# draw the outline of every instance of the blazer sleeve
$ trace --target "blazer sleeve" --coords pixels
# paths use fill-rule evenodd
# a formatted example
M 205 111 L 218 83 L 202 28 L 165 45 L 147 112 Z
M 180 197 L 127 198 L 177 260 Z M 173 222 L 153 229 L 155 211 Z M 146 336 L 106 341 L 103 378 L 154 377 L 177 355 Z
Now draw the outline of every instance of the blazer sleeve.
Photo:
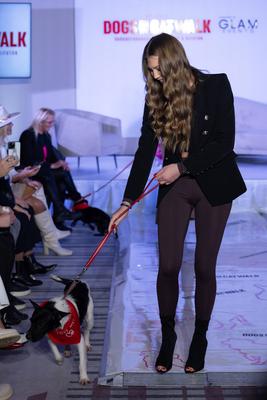
M 30 130 L 26 130 L 21 134 L 20 139 L 21 147 L 21 151 L 20 164 L 22 167 L 31 166 L 35 164 L 37 160 L 36 155 L 34 149 L 34 136 L 33 136 L 31 131 Z
M 48 133 L 44 133 L 46 142 L 46 145 L 48 149 L 48 157 L 47 162 L 50 164 L 54 163 L 58 161 L 63 158 L 60 158 L 59 156 L 59 152 L 57 152 L 55 148 L 52 144 L 52 142 L 50 134 L 47 132 Z
M 216 104 L 215 119 L 214 132 L 212 132 L 212 139 L 207 143 L 192 154 L 189 154 L 189 158 L 183 161 L 183 162 L 188 172 L 194 175 L 199 175 L 212 168 L 227 155 L 233 151 L 235 135 L 235 121 L 233 96 L 230 84 L 226 74 L 222 74 L 216 87 L 213 88 L 214 103 Z
M 149 110 L 147 105 L 145 103 L 141 133 L 137 150 L 134 157 L 134 161 L 130 172 L 126 187 L 123 198 L 132 201 L 136 200 L 143 191 L 149 176 L 152 166 L 158 144 L 158 140 L 155 135 L 150 125 L 149 120 Z

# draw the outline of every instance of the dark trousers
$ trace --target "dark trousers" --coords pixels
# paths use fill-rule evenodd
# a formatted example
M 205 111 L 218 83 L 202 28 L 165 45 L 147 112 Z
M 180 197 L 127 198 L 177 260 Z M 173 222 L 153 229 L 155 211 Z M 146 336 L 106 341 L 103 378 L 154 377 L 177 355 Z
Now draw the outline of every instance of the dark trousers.
M 15 256 L 15 243 L 12 234 L 7 230 L 0 230 L 0 256 L 1 254 L 0 261 L 0 275 L 3 281 L 6 290 L 8 293 L 11 280 L 11 272 L 13 267 Z
M 82 195 L 78 192 L 72 177 L 71 173 L 68 171 L 63 170 L 63 168 L 57 168 L 59 169 L 55 169 L 51 170 L 56 182 L 60 196 L 63 202 L 64 202 L 65 198 L 69 198 L 74 201 L 80 200 L 81 196 Z
M 73 180 L 70 172 L 62 169 L 64 168 L 53 169 L 52 170 L 48 164 L 43 164 L 38 174 L 33 177 L 42 183 L 47 200 L 48 204 L 52 202 L 53 206 L 54 217 L 57 219 L 59 215 L 65 211 L 64 204 L 66 197 L 70 198 L 71 200 L 76 201 L 81 198 L 81 194 L 77 190 Z
M 37 175 L 35 175 L 33 179 L 36 180 L 40 181 L 42 183 L 47 200 L 48 204 L 50 204 L 52 201 L 53 207 L 54 216 L 56 216 L 63 212 L 64 212 L 64 201 L 61 199 L 56 181 L 53 173 L 48 164 L 44 163 L 41 168 Z
M 181 177 L 175 183 L 171 189 L 162 200 L 159 206 L 158 213 L 159 268 L 157 280 L 157 291 L 160 315 L 175 315 L 179 294 L 178 277 L 182 262 L 184 242 L 189 223 L 191 212 L 194 207 L 195 211 L 196 243 L 195 258 L 195 275 L 196 279 L 195 298 L 195 304 L 196 318 L 203 320 L 209 320 L 211 315 L 215 300 L 216 292 L 216 261 L 228 217 L 230 213 L 232 203 L 212 207 L 202 192 L 195 179 L 188 177 Z
M 40 232 L 35 223 L 33 215 L 33 210 L 31 207 L 27 210 L 31 215 L 31 219 L 29 220 L 27 216 L 23 213 L 15 211 L 15 216 L 19 219 L 20 223 L 20 229 L 18 237 L 16 242 L 15 253 L 18 254 L 22 252 L 26 252 L 32 250 L 36 243 L 37 243 L 42 240 L 41 239 Z

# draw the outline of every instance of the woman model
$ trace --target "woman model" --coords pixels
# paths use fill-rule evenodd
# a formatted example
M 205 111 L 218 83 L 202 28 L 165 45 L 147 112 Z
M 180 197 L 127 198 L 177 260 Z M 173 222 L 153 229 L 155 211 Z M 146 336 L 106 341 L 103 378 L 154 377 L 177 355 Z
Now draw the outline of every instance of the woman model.
M 159 140 L 163 142 L 165 152 L 162 169 L 157 173 L 156 178 L 160 185 L 158 196 L 157 211 L 159 254 L 159 269 L 157 279 L 157 293 L 162 332 L 162 344 L 155 364 L 156 372 L 164 373 L 171 369 L 174 349 L 177 337 L 175 330 L 175 316 L 179 293 L 178 276 L 182 262 L 184 242 L 192 210 L 194 209 L 196 232 L 195 269 L 196 284 L 195 293 L 195 328 L 186 363 L 184 368 L 186 373 L 194 373 L 204 368 L 207 341 L 206 336 L 216 295 L 216 260 L 233 200 L 247 190 L 236 164 L 234 151 L 235 125 L 234 117 L 233 94 L 226 74 L 205 74 L 190 65 L 183 47 L 177 39 L 170 35 L 163 33 L 152 38 L 145 47 L 143 54 L 143 72 L 146 84 L 146 94 L 141 136 L 120 208 L 113 214 L 109 229 L 114 225 L 118 225 L 127 214 L 116 220 L 122 211 L 130 207 L 132 202 L 142 193 L 149 175 Z

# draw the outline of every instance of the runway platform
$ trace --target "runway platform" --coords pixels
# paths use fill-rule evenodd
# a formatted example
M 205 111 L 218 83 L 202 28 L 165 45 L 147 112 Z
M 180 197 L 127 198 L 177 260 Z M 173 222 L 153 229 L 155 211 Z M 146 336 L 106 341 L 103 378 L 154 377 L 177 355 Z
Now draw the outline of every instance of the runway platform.
M 180 278 L 181 293 L 178 305 L 176 329 L 178 338 L 174 358 L 174 365 L 170 373 L 163 375 L 154 374 L 154 364 L 160 344 L 160 326 L 158 318 L 155 284 L 158 266 L 157 251 L 157 235 L 155 221 L 155 212 L 156 192 L 152 193 L 131 211 L 128 221 L 124 222 L 119 229 L 119 245 L 116 251 L 108 325 L 99 383 L 118 386 L 133 385 L 222 385 L 259 385 L 267 382 L 267 323 L 265 318 L 267 299 L 266 245 L 267 233 L 267 173 L 267 161 L 265 157 L 243 157 L 238 162 L 248 188 L 247 193 L 235 200 L 218 259 L 217 276 L 217 299 L 208 335 L 209 345 L 204 372 L 193 375 L 185 375 L 183 369 L 192 335 L 194 320 L 194 284 L 193 261 L 195 243 L 194 220 L 190 224 L 185 244 L 184 260 Z M 128 173 L 128 169 L 122 176 L 96 195 L 94 201 L 109 212 L 113 211 L 120 203 Z M 95 191 L 101 184 L 101 180 L 95 179 L 93 185 Z M 160 168 L 155 161 L 152 173 Z M 125 159 L 124 165 L 129 161 Z

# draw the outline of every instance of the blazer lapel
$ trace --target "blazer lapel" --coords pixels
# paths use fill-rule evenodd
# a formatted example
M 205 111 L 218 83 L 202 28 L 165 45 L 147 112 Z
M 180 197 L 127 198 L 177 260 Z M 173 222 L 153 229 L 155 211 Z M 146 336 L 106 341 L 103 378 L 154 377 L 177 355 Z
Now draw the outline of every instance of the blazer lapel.
M 194 96 L 193 112 L 192 123 L 189 152 L 194 152 L 194 151 L 198 146 L 199 140 L 201 139 L 200 134 L 203 123 L 203 116 L 205 111 L 204 94 L 204 81 L 200 80 L 197 87 L 196 92 Z

